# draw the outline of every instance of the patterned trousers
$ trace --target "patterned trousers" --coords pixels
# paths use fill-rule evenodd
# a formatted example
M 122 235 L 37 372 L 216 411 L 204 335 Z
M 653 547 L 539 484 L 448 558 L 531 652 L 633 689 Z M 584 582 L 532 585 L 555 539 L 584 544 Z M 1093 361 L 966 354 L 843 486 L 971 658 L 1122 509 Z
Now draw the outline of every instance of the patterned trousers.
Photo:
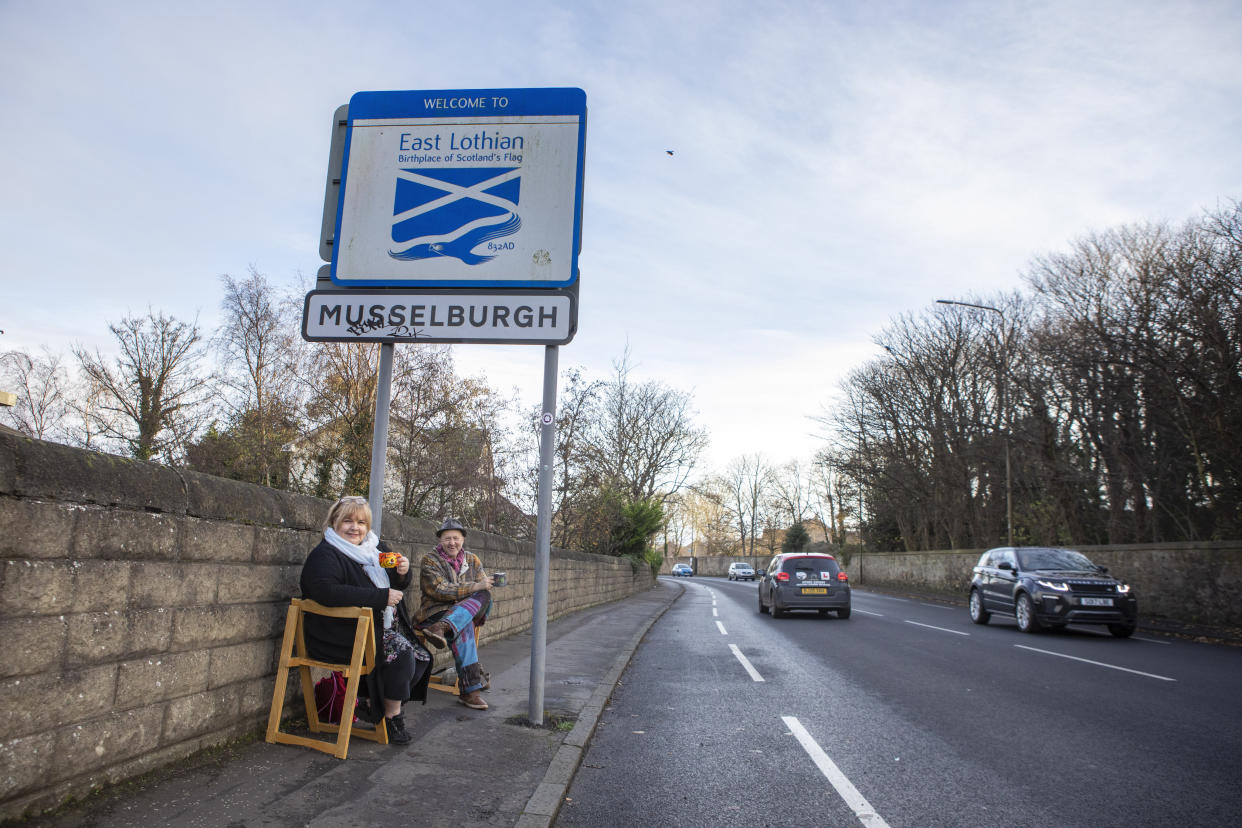
M 449 610 L 429 617 L 421 626 L 428 626 L 439 621 L 445 621 L 451 629 L 449 642 L 458 676 L 459 692 L 463 695 L 479 690 L 483 684 L 482 670 L 478 662 L 475 628 L 482 625 L 490 612 L 492 602 L 490 592 L 485 590 L 473 593 Z

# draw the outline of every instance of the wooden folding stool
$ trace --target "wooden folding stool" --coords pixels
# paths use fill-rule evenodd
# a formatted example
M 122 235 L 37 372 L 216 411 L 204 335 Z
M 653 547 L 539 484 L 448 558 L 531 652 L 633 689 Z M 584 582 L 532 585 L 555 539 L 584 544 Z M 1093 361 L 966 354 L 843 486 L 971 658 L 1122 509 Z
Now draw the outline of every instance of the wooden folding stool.
M 309 599 L 293 599 L 288 610 L 266 735 L 266 742 L 300 745 L 331 754 L 340 759 L 346 759 L 350 736 L 354 735 L 386 745 L 389 741 L 384 720 L 371 727 L 353 725 L 355 703 L 364 677 L 375 667 L 376 655 L 372 610 L 365 607 L 327 607 Z M 355 637 L 350 663 L 337 665 L 308 657 L 303 630 L 303 620 L 306 613 L 356 621 Z M 300 667 L 301 684 L 309 729 L 314 733 L 337 733 L 335 742 L 290 734 L 279 730 L 283 710 L 289 671 Z M 346 688 L 340 723 L 336 724 L 321 721 L 318 714 L 310 667 L 341 672 L 345 678 Z

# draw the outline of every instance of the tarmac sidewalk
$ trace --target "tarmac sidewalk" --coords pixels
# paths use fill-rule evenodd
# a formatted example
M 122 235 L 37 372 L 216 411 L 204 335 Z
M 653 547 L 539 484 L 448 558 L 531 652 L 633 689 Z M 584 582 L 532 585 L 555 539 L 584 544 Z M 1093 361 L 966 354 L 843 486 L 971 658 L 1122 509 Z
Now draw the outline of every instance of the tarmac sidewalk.
M 406 721 L 414 741 L 402 748 L 353 739 L 345 762 L 306 748 L 257 742 L 198 757 L 23 824 L 48 828 L 109 828 L 142 824 L 243 828 L 254 826 L 514 826 L 528 828 L 551 825 L 612 690 L 649 628 L 685 590 L 681 585 L 660 581 L 651 589 L 625 599 L 584 610 L 548 623 L 545 657 L 544 728 L 529 725 L 530 632 L 481 646 L 480 661 L 491 674 L 487 711 L 473 711 L 459 704 L 455 695 L 432 690 L 426 706 L 407 705 Z

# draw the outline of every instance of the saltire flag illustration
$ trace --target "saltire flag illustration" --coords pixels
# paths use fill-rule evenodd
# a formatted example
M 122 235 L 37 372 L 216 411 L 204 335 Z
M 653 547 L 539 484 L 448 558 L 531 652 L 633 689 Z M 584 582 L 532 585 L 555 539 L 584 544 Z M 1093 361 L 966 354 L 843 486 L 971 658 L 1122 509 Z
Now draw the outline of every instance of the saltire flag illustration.
M 466 168 L 400 169 L 396 183 L 392 224 L 392 248 L 388 255 L 401 260 L 417 260 L 440 256 L 455 258 L 468 265 L 478 265 L 496 257 L 485 252 L 476 253 L 474 249 L 491 240 L 515 234 L 522 227 L 518 210 L 521 167 L 497 168 Z

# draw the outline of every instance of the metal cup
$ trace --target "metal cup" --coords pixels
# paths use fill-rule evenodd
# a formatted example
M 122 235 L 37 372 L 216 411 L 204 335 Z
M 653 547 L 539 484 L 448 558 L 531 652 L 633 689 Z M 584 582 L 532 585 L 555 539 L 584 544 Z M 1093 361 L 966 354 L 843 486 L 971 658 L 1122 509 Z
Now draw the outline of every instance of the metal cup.
M 499 587 L 507 585 L 507 573 L 502 571 L 492 573 L 492 582 L 494 587 Z

